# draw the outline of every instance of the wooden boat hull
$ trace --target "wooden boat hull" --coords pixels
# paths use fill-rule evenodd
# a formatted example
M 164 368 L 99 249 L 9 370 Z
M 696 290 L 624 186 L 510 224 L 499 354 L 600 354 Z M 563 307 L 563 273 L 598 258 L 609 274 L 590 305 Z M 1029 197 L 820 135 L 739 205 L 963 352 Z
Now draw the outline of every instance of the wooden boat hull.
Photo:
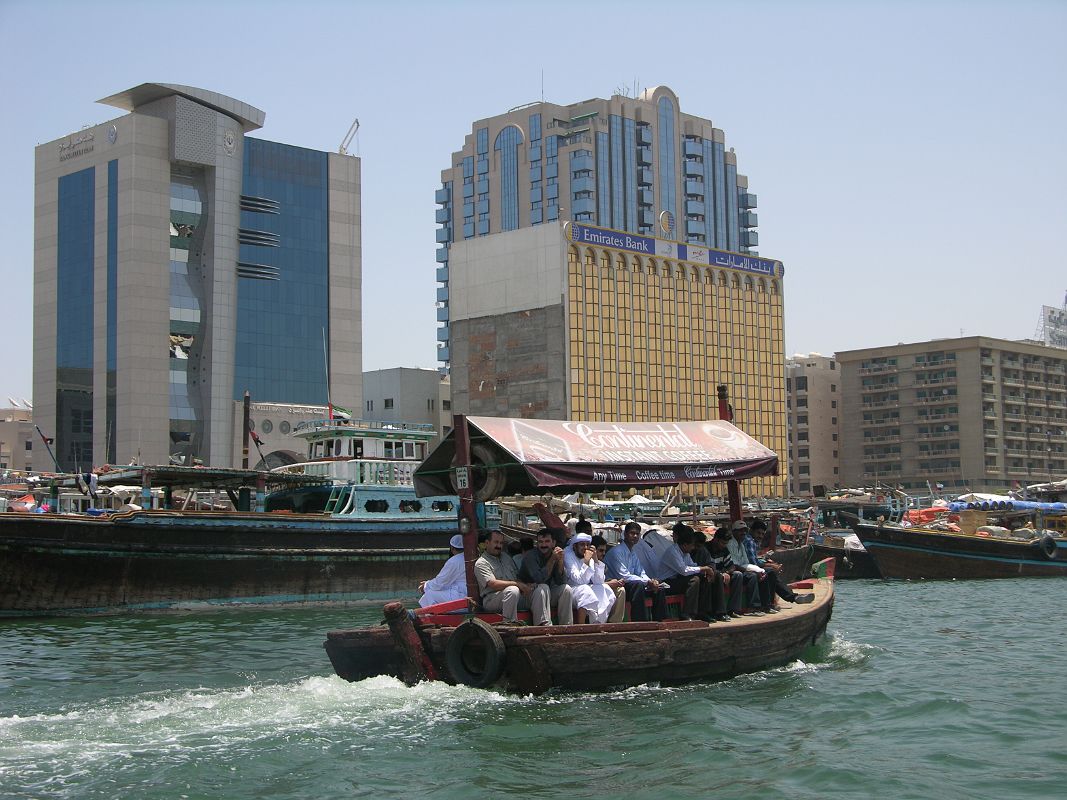
M 860 523 L 852 526 L 885 578 L 916 579 L 944 579 L 1067 576 L 1067 538 L 1057 538 L 1058 545 L 1051 557 L 1045 554 L 1038 543 L 994 537 L 982 537 L 970 534 L 912 528 L 880 527 L 876 525 Z
M 813 544 L 813 561 L 819 561 L 826 558 L 834 558 L 836 563 L 835 570 L 835 579 L 875 579 L 883 577 L 871 554 L 860 550 L 847 550 L 842 547 L 838 547 L 822 544 Z
M 439 570 L 448 555 L 447 544 L 455 523 L 447 530 L 415 530 L 399 525 L 392 529 L 362 530 L 365 524 L 315 515 L 273 515 L 260 513 L 140 511 L 104 518 L 43 514 L 0 514 L 0 616 L 95 614 L 196 609 L 225 606 L 310 606 L 374 600 L 412 592 L 419 581 Z
M 832 579 L 810 581 L 816 599 L 809 605 L 786 605 L 779 614 L 760 617 L 745 617 L 724 623 L 678 621 L 542 627 L 495 627 L 506 649 L 506 660 L 496 688 L 522 694 L 540 694 L 551 688 L 584 691 L 652 683 L 667 685 L 724 679 L 789 663 L 822 637 L 831 616 L 834 598 Z M 407 665 L 388 627 L 328 632 L 324 646 L 338 675 L 352 682 L 384 674 L 407 679 Z M 417 628 L 422 647 L 442 679 L 453 684 L 458 682 L 448 669 L 446 649 L 455 627 L 428 626 Z

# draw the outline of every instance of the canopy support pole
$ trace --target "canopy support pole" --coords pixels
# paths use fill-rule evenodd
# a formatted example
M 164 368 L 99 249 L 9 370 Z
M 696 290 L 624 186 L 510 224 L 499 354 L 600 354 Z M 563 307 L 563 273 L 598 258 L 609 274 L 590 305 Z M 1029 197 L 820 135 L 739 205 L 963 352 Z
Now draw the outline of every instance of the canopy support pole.
M 740 481 L 736 480 L 726 480 L 730 517 L 731 523 L 743 518 L 740 489 Z M 718 407 L 720 419 L 733 423 L 733 410 L 728 401 L 727 385 L 718 385 L 717 390 Z
M 474 565 L 478 557 L 478 518 L 474 500 L 473 471 L 471 467 L 470 444 L 469 432 L 466 416 L 462 414 L 455 414 L 453 419 L 455 435 L 455 454 L 452 466 L 456 468 L 458 495 L 460 500 L 459 517 L 459 528 L 463 536 L 466 585 L 468 597 L 479 600 L 480 594 L 475 574 Z

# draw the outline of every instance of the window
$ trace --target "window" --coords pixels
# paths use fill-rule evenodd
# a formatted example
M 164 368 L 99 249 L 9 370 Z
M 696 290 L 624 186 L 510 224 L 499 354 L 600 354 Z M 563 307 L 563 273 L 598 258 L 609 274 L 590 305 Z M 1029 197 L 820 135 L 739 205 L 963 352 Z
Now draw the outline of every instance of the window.
M 797 425 L 804 424 L 808 424 L 808 415 L 798 415 L 797 420 Z
M 830 388 L 831 392 L 835 392 L 837 391 L 837 387 L 836 384 L 831 384 Z
M 32 440 L 27 440 L 25 443 L 25 450 L 27 451 L 31 451 L 32 449 Z
M 795 380 L 795 386 L 796 390 L 807 390 L 808 386 L 807 376 L 798 376 Z
M 809 448 L 798 448 L 798 458 L 809 458 Z
M 366 410 L 369 412 L 373 412 L 374 408 L 373 407 L 373 400 L 370 400 L 366 401 Z
M 384 398 L 384 409 L 393 409 L 393 398 Z
M 435 400 L 431 398 L 427 400 L 427 407 L 428 411 L 433 411 L 435 407 Z
M 442 410 L 447 411 L 451 411 L 451 404 L 450 400 L 442 400 Z
M 273 428 L 273 423 L 269 419 L 265 419 L 261 424 L 260 428 L 263 433 L 268 434 L 272 432 Z
M 831 417 L 831 424 L 833 425 L 837 425 L 838 421 L 837 417 Z
M 832 434 L 832 441 L 835 441 L 835 443 L 838 439 L 838 435 L 839 434 L 836 433 Z

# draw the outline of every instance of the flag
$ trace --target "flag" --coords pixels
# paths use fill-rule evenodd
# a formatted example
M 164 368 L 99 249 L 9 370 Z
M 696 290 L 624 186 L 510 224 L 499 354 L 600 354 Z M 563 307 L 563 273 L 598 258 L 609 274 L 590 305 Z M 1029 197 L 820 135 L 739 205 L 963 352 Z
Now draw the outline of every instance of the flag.
M 352 412 L 338 405 L 330 404 L 329 408 L 330 410 L 330 418 L 352 419 Z
M 252 440 L 257 446 L 262 445 L 262 441 L 258 434 L 253 430 L 250 429 L 249 433 Z

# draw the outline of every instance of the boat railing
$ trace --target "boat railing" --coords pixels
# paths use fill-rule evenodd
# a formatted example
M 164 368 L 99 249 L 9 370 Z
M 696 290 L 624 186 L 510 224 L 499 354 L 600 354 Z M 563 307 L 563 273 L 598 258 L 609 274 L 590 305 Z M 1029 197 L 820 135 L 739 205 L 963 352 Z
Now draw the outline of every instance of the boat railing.
M 358 484 L 397 486 L 413 486 L 413 473 L 421 462 L 393 460 L 356 459 L 349 460 L 315 461 L 289 465 L 274 471 L 280 471 L 321 477 Z
M 412 423 L 396 421 L 389 421 L 333 418 L 332 419 L 309 420 L 300 423 L 293 431 L 294 435 L 318 432 L 354 433 L 361 430 L 385 431 L 428 433 L 436 433 L 435 427 L 428 423 Z

